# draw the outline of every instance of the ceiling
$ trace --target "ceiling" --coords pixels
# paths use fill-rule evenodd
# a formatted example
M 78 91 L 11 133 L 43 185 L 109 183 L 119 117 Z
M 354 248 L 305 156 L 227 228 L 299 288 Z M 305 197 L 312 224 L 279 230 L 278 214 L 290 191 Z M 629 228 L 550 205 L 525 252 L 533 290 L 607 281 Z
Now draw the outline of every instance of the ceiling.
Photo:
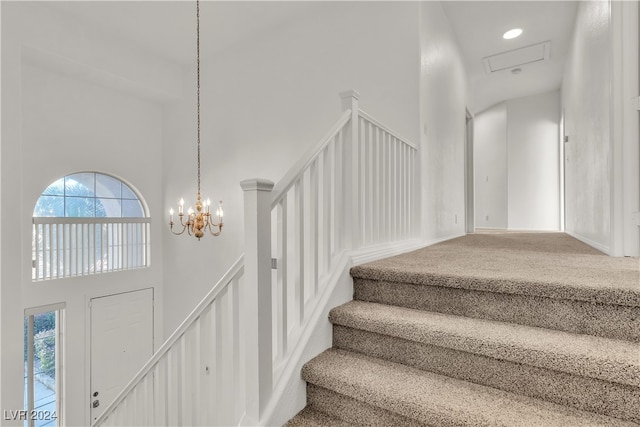
M 442 4 L 457 37 L 466 65 L 472 87 L 472 110 L 477 113 L 499 102 L 509 99 L 550 91 L 560 87 L 566 58 L 573 31 L 578 2 L 567 1 L 449 1 Z M 549 59 L 520 66 L 522 71 L 518 74 L 512 74 L 510 67 L 498 72 L 487 74 L 482 58 L 550 41 Z M 503 33 L 512 28 L 522 28 L 524 33 L 519 37 L 508 41 L 502 38 Z
M 136 45 L 161 57 L 184 66 L 194 65 L 196 42 L 196 12 L 195 1 L 189 0 L 165 1 L 110 1 L 52 1 L 45 3 L 50 7 L 111 37 Z M 287 2 L 287 7 L 273 7 L 274 1 L 210 1 L 204 0 L 200 2 L 201 46 L 201 54 L 205 59 L 220 50 L 251 39 L 295 20 L 297 16 L 310 13 L 317 7 L 319 2 L 295 1 Z M 213 43 L 204 42 L 212 39 Z
M 443 7 L 456 35 L 464 57 L 472 87 L 471 111 L 477 113 L 503 100 L 554 90 L 560 87 L 566 54 L 571 39 L 578 2 L 549 1 L 444 1 Z M 51 8 L 97 29 L 113 38 L 123 40 L 183 66 L 193 66 L 195 49 L 195 5 L 193 1 L 181 0 L 177 1 L 57 1 L 45 2 Z M 314 16 L 318 8 L 327 6 L 327 2 L 289 1 L 286 7 L 273 7 L 272 1 L 202 1 L 201 6 L 201 40 L 214 40 L 214 43 L 202 43 L 201 49 L 204 60 L 223 49 L 253 38 L 294 21 L 299 15 Z M 550 55 L 547 61 L 533 63 L 523 66 L 521 74 L 513 75 L 509 69 L 489 74 L 484 71 L 483 58 L 510 50 L 540 43 L 550 41 Z M 525 32 L 515 40 L 503 40 L 502 33 L 514 27 L 522 28 Z

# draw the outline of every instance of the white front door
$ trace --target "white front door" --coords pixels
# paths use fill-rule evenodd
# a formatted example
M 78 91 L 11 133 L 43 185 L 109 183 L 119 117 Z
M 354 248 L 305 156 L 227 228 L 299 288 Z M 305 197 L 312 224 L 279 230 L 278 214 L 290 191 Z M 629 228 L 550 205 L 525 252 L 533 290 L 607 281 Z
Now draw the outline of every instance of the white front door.
M 106 408 L 153 354 L 153 288 L 130 292 L 91 299 L 91 419 L 92 424 L 102 412 Z

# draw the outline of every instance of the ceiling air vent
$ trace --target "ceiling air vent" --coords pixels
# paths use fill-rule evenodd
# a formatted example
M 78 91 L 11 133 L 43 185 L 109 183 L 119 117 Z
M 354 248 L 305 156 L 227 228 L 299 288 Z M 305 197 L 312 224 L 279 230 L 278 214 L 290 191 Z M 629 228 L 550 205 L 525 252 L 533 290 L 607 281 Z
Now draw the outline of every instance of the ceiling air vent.
M 545 61 L 549 59 L 550 47 L 551 43 L 549 41 L 509 51 L 483 58 L 485 71 L 489 74 L 499 71 L 523 66 L 532 63 Z

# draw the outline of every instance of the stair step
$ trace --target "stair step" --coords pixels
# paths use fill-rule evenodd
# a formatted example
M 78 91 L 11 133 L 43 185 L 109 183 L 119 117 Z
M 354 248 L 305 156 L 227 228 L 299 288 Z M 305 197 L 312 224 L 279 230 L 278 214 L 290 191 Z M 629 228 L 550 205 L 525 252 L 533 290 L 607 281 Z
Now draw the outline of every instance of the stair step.
M 353 425 L 379 427 L 399 426 L 406 427 L 424 427 L 428 425 L 399 414 L 370 404 L 313 384 L 307 384 L 307 399 L 311 404 L 313 408 L 349 423 Z M 432 427 L 441 427 L 435 425 Z
M 355 402 L 376 407 L 411 419 L 423 424 L 437 426 L 500 426 L 521 427 L 614 426 L 639 427 L 634 423 L 586 412 L 464 381 L 447 377 L 399 364 L 369 357 L 361 354 L 330 348 L 303 366 L 303 379 L 316 386 L 345 396 Z M 310 407 L 314 404 L 310 399 Z M 376 420 L 370 420 L 373 425 Z M 359 410 L 354 406 L 353 411 Z
M 334 347 L 361 353 L 425 370 L 593 412 L 639 422 L 640 416 L 637 409 L 640 404 L 640 344 L 486 320 L 469 318 L 357 301 L 352 301 L 330 311 L 330 319 L 334 325 Z
M 356 278 L 429 285 L 561 299 L 572 299 L 601 304 L 613 304 L 640 307 L 640 271 L 637 258 L 609 257 L 590 248 L 591 254 L 565 245 L 582 245 L 570 236 L 559 233 L 554 235 L 538 235 L 544 243 L 535 243 L 531 246 L 513 247 L 514 242 L 521 243 L 533 235 L 501 236 L 469 235 L 405 254 L 376 261 L 351 268 L 351 275 Z M 552 242 L 565 246 L 556 251 L 549 249 Z M 509 264 L 505 265 L 505 256 Z
M 344 421 L 308 406 L 307 406 L 294 417 L 285 424 L 285 427 L 352 427 L 355 425 Z
M 582 248 L 580 243 L 568 236 L 558 234 L 503 236 L 469 235 L 405 254 L 354 267 L 350 271 L 354 281 L 354 299 L 469 317 L 482 318 L 578 333 L 640 342 L 640 270 L 637 259 L 608 257 L 589 248 Z
M 515 288 L 510 292 L 501 292 L 496 289 L 486 290 L 481 285 L 478 289 L 451 286 L 456 282 L 443 282 L 434 277 L 432 282 L 412 283 L 391 281 L 392 274 L 382 281 L 354 276 L 354 300 L 384 304 L 469 317 L 487 319 L 602 337 L 640 342 L 640 307 L 614 304 L 598 303 L 576 299 L 539 296 L 526 293 L 518 293 L 521 289 Z
M 586 335 L 572 334 L 564 332 L 515 324 L 436 313 L 359 301 L 352 301 L 331 310 L 329 317 L 332 323 L 420 342 L 511 361 L 634 386 L 640 386 L 640 344 Z

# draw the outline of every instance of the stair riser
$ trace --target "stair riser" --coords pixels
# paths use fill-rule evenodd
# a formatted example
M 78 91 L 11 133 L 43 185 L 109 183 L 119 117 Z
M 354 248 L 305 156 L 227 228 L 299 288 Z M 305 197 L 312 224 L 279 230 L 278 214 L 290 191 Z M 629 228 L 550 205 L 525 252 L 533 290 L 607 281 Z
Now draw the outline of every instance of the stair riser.
M 640 415 L 637 410 L 640 399 L 640 388 L 555 371 L 446 348 L 409 341 L 403 339 L 337 325 L 333 326 L 333 347 L 356 352 L 436 373 L 533 397 L 591 412 L 607 415 L 640 423 Z
M 401 426 L 406 427 L 431 427 L 409 418 L 399 415 L 369 404 L 310 383 L 307 383 L 307 404 L 314 409 L 325 413 L 350 423 L 375 427 Z
M 354 278 L 354 299 L 365 301 L 469 317 L 495 320 L 589 335 L 640 342 L 640 307 L 631 307 L 618 305 L 598 304 L 581 301 L 556 299 L 523 295 L 499 293 L 453 288 L 371 280 Z

